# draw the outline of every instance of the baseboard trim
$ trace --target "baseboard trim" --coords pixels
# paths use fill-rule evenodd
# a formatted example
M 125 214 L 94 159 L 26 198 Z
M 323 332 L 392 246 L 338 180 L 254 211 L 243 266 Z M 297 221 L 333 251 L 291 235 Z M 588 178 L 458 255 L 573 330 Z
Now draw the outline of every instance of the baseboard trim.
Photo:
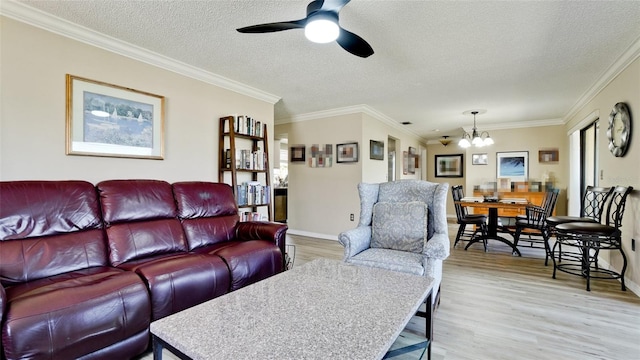
M 640 286 L 627 277 L 625 275 L 625 284 L 626 288 L 635 294 L 639 296 L 640 296 Z M 612 266 L 606 261 L 600 257 L 598 257 L 598 266 L 605 269 L 614 271 L 619 272 L 619 269 L 617 269 Z
M 323 234 L 292 229 L 288 229 L 287 234 L 303 236 L 309 237 L 318 238 L 329 240 L 338 241 L 338 237 L 335 235 Z

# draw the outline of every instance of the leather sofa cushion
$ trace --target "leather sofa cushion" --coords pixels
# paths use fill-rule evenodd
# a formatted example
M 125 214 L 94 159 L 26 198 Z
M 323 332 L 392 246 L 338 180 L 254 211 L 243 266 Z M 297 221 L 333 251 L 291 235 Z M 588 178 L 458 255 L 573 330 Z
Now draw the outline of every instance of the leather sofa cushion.
M 147 330 L 150 322 L 150 307 L 149 296 L 144 284 L 136 274 L 106 267 L 97 267 L 50 277 L 6 288 L 7 310 L 2 328 L 2 336 L 3 349 L 7 358 L 29 358 L 72 359 L 94 352 Z
M 187 252 L 187 245 L 183 230 L 177 216 L 177 209 L 171 185 L 165 181 L 153 180 L 108 180 L 97 184 L 104 221 L 107 226 L 106 231 L 109 249 L 109 261 L 114 266 L 118 266 L 123 263 L 145 257 L 168 253 Z
M 222 183 L 196 182 L 179 182 L 172 185 L 178 209 L 178 215 L 181 219 L 188 245 L 191 250 L 201 247 L 232 240 L 236 237 L 235 232 L 239 220 L 238 211 L 232 189 L 229 185 Z
M 182 219 L 189 219 L 207 217 L 213 217 L 231 215 L 237 215 L 238 210 L 231 186 L 224 183 L 198 182 L 177 182 L 172 185 L 178 209 L 178 216 Z
M 96 186 L 100 195 L 100 200 L 104 220 L 107 225 L 122 222 L 127 222 L 177 217 L 177 211 L 172 191 L 171 185 L 165 181 L 155 180 L 109 180 L 98 183 Z
M 123 264 L 121 268 L 135 272 L 144 278 L 151 295 L 152 309 L 152 321 L 156 320 L 222 295 L 229 291 L 230 283 L 230 277 L 228 268 L 224 261 L 218 256 L 192 253 L 182 253 L 155 257 Z
M 9 182 L 0 182 L 0 194 L 2 194 L 2 206 L 0 206 L 0 240 L 6 240 L 21 239 L 51 235 L 89 229 L 99 229 L 102 225 L 99 213 L 99 207 L 95 188 L 91 183 L 83 181 L 13 181 Z
M 134 260 L 156 255 L 179 252 L 187 252 L 187 246 L 183 230 L 178 219 L 161 219 L 157 220 L 114 224 L 107 228 L 106 232 L 110 251 L 109 256 L 110 261 L 113 266 L 118 266 L 123 263 Z
M 107 266 L 107 252 L 103 230 L 89 230 L 23 240 L 0 241 L 0 253 L 2 257 L 0 264 L 0 281 L 3 285 L 7 286 L 57 275 L 72 271 L 98 266 Z
M 263 240 L 254 240 L 250 241 L 231 241 L 197 249 L 197 253 L 205 253 L 218 255 L 225 261 L 231 272 L 231 285 L 230 290 L 233 291 L 281 272 L 283 268 L 283 262 L 282 253 L 278 247 L 272 242 Z

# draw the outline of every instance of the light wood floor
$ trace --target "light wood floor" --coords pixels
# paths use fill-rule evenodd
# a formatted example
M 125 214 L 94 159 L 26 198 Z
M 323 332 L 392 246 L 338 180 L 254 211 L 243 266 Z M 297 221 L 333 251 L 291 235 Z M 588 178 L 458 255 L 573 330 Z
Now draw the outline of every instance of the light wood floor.
M 515 257 L 504 243 L 489 241 L 489 252 L 484 252 L 481 244 L 475 244 L 466 252 L 459 243 L 444 263 L 441 302 L 435 316 L 432 356 L 433 360 L 556 359 L 592 359 L 625 360 L 640 359 L 640 299 L 630 291 L 622 292 L 618 281 L 592 280 L 592 292 L 586 292 L 583 278 L 559 272 L 556 279 L 552 279 L 552 266 L 544 267 L 543 249 L 521 249 L 523 257 Z M 288 243 L 295 246 L 295 267 L 318 257 L 342 259 L 343 247 L 335 241 L 288 235 Z M 457 226 L 451 225 L 449 233 L 455 235 Z

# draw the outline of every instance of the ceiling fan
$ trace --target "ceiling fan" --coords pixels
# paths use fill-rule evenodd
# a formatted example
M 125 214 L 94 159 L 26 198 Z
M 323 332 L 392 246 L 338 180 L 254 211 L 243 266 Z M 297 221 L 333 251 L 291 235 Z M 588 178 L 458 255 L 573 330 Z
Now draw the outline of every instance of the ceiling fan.
M 303 19 L 291 21 L 269 23 L 250 26 L 237 29 L 238 32 L 245 33 L 264 33 L 304 28 L 306 37 L 313 42 L 323 43 L 327 43 L 335 40 L 345 50 L 357 56 L 365 58 L 373 54 L 374 52 L 371 46 L 363 39 L 357 35 L 344 29 L 339 26 L 339 11 L 351 0 L 315 0 L 307 5 L 307 16 Z

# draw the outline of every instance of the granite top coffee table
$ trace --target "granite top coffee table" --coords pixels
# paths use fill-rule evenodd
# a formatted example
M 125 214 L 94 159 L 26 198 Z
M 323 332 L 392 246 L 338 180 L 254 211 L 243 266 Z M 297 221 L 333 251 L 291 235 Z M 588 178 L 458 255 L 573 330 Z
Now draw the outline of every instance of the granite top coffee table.
M 323 359 L 382 359 L 421 304 L 426 301 L 429 316 L 433 283 L 431 278 L 348 264 L 336 260 L 318 259 L 301 266 L 154 322 L 150 326 L 154 345 L 154 359 L 161 359 L 163 347 L 182 359 Z M 427 339 L 431 339 L 431 317 L 427 316 Z M 426 349 L 430 355 L 430 341 Z

